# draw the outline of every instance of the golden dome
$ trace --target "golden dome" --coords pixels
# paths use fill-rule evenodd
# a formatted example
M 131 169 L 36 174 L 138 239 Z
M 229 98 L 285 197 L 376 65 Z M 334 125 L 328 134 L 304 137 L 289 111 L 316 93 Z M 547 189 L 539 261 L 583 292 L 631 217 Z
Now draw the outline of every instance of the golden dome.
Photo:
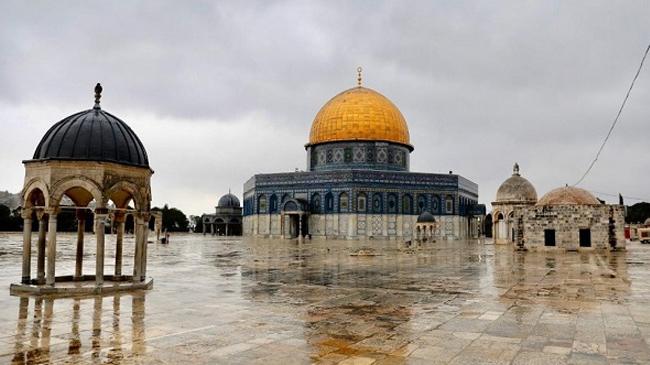
M 565 186 L 565 187 L 558 188 L 551 191 L 544 195 L 537 203 L 538 206 L 553 205 L 597 205 L 601 203 L 589 192 L 581 188 Z
M 407 123 L 399 110 L 388 98 L 373 90 L 359 86 L 342 92 L 331 99 L 322 107 L 316 116 L 311 127 L 309 145 L 319 144 L 326 142 L 359 140 L 364 141 L 381 141 L 399 143 L 407 146 L 412 150 Z

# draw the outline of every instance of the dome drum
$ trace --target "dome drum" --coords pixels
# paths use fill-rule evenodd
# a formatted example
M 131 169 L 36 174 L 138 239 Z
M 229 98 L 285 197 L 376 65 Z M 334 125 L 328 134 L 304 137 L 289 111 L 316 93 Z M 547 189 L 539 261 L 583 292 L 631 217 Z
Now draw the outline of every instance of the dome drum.
M 313 171 L 351 169 L 366 169 L 392 171 L 408 171 L 410 162 L 410 152 L 408 148 L 400 144 L 382 142 L 360 141 L 352 141 L 348 142 L 331 142 L 307 147 L 308 155 L 308 170 Z

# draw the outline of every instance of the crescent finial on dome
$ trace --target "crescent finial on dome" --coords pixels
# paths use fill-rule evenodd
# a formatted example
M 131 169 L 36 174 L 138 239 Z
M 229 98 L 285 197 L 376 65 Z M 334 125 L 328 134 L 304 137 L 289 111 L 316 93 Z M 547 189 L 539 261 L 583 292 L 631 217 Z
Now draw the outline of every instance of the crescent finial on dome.
M 513 176 L 520 176 L 520 170 L 519 166 L 517 162 L 516 161 L 513 167 Z
M 359 87 L 362 86 L 362 67 L 360 66 L 358 67 L 357 68 L 357 75 L 358 73 L 357 82 Z
M 94 90 L 95 92 L 95 102 L 94 109 L 100 109 L 100 104 L 101 94 L 103 90 L 103 89 L 100 83 L 97 83 Z

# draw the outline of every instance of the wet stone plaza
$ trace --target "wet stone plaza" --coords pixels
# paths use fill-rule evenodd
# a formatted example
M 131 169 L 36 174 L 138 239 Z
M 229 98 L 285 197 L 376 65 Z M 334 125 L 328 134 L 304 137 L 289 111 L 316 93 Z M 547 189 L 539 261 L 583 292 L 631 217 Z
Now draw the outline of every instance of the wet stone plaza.
M 486 245 L 479 241 L 456 241 L 428 243 L 419 248 L 404 248 L 394 242 L 314 241 L 298 245 L 296 241 L 274 240 L 225 239 L 199 235 L 173 235 L 169 245 L 148 244 L 148 274 L 155 279 L 153 290 L 100 297 L 62 298 L 10 297 L 8 285 L 21 279 L 21 234 L 0 234 L 0 363 L 109 364 L 361 364 L 650 364 L 650 248 L 633 242 L 626 252 L 552 253 L 535 252 L 517 253 L 508 246 Z M 58 241 L 57 275 L 74 272 L 74 235 L 61 234 Z M 133 268 L 133 236 L 125 237 L 125 273 Z M 93 272 L 92 239 L 87 246 L 84 271 Z M 114 236 L 107 236 L 107 272 L 113 260 Z

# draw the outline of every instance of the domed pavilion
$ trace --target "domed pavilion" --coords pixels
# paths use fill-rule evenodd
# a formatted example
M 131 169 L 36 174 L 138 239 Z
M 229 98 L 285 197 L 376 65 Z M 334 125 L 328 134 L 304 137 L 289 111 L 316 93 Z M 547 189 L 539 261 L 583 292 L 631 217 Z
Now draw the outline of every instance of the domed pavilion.
M 492 216 L 493 216 L 492 235 L 496 244 L 506 244 L 514 241 L 514 236 L 513 215 L 515 210 L 521 207 L 533 205 L 537 203 L 537 193 L 533 185 L 525 178 L 521 176 L 519 166 L 516 162 L 513 167 L 513 171 L 512 176 L 505 180 L 497 190 L 496 199 L 492 204 L 493 209 Z
M 416 242 L 425 242 L 432 241 L 436 235 L 436 229 L 437 229 L 435 217 L 429 211 L 423 211 L 418 217 L 416 221 L 415 230 L 416 231 L 415 238 Z
M 60 294 L 70 295 L 83 294 L 100 294 L 124 290 L 147 289 L 152 287 L 154 281 L 146 276 L 147 238 L 151 196 L 150 180 L 153 172 L 149 165 L 147 153 L 140 139 L 125 122 L 100 107 L 102 87 L 98 83 L 95 89 L 95 104 L 93 108 L 68 116 L 51 127 L 41 139 L 31 160 L 23 161 L 25 168 L 25 183 L 22 191 L 24 228 L 22 276 L 21 283 L 11 285 L 11 293 Z M 57 247 L 57 215 L 65 209 L 75 212 L 78 225 L 74 272 L 61 272 L 56 269 L 56 258 L 62 254 Z M 135 243 L 131 275 L 123 272 L 125 220 L 127 215 L 132 215 L 134 219 Z M 84 271 L 84 254 L 85 222 L 94 218 L 95 252 L 94 275 Z M 109 220 L 116 229 L 114 245 L 110 245 L 114 250 L 115 260 L 112 273 L 105 273 L 106 238 L 105 233 Z M 34 250 L 32 246 L 32 232 L 33 218 L 38 221 L 38 237 Z M 36 255 L 36 268 L 32 269 L 32 253 Z
M 485 207 L 478 204 L 478 185 L 457 174 L 410 173 L 410 154 L 414 151 L 406 118 L 392 101 L 377 91 L 361 85 L 361 72 L 359 68 L 358 85 L 337 94 L 320 108 L 312 122 L 308 141 L 305 145 L 307 161 L 306 171 L 264 174 L 257 174 L 247 181 L 244 187 L 243 230 L 245 235 L 264 237 L 366 239 L 372 237 L 406 240 L 414 239 L 416 222 L 419 215 L 426 211 L 433 215 L 439 227 L 436 231 L 440 238 L 454 239 L 478 236 L 480 218 L 485 212 Z
M 211 235 L 228 236 L 240 236 L 242 233 L 242 208 L 239 199 L 234 195 L 229 192 L 229 193 L 221 197 L 218 201 L 214 214 L 205 214 L 201 216 L 204 236 L 209 231 Z

